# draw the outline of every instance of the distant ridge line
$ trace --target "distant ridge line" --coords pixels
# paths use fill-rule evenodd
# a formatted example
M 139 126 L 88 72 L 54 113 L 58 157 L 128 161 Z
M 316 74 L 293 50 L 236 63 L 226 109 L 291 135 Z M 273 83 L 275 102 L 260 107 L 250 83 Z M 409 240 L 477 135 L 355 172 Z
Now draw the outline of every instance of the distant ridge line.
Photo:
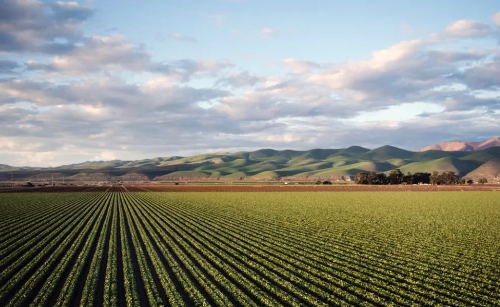
M 252 180 L 256 181 L 277 180 L 311 180 L 315 178 L 349 181 L 359 172 L 389 172 L 394 169 L 399 169 L 404 173 L 453 171 L 461 177 L 471 177 L 500 178 L 500 146 L 495 146 L 497 137 L 478 144 L 488 148 L 465 151 L 446 151 L 442 150 L 410 151 L 387 145 L 372 150 L 358 146 L 336 149 L 315 149 L 303 151 L 293 150 L 276 150 L 266 149 L 228 153 L 211 153 L 185 157 L 178 156 L 170 157 L 160 157 L 131 161 L 114 160 L 110 161 L 95 161 L 49 168 L 13 167 L 4 164 L 0 165 L 0 181 L 9 181 L 14 173 L 15 180 L 20 180 L 42 182 L 53 176 L 56 181 L 66 182 L 109 181 L 173 181 L 178 180 L 229 181 Z
M 494 137 L 485 141 L 474 142 L 466 141 L 449 141 L 427 146 L 423 148 L 416 150 L 418 152 L 433 150 L 450 151 L 474 151 L 486 149 L 491 147 L 500 146 L 500 137 Z

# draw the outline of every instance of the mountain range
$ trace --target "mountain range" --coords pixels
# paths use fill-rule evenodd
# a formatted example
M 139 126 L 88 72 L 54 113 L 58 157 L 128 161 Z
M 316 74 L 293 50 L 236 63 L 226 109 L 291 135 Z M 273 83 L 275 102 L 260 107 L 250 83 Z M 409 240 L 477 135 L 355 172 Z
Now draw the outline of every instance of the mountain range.
M 444 142 L 437 144 L 428 146 L 418 150 L 419 152 L 424 151 L 432 150 L 453 151 L 473 151 L 486 149 L 491 147 L 500 146 L 500 137 L 495 137 L 482 142 L 472 142 L 454 141 Z
M 337 180 L 349 180 L 358 173 L 364 171 L 388 172 L 398 167 L 403 173 L 412 172 L 453 171 L 462 177 L 477 178 L 500 179 L 500 146 L 494 146 L 481 150 L 480 144 L 476 144 L 473 151 L 447 151 L 448 147 L 444 146 L 439 150 L 430 150 L 414 152 L 387 145 L 372 150 L 357 146 L 338 149 L 316 149 L 305 151 L 263 149 L 255 151 L 231 153 L 215 153 L 184 157 L 176 156 L 130 161 L 115 160 L 109 161 L 94 161 L 48 168 L 16 167 L 0 164 L 0 180 L 10 180 L 12 175 L 19 180 L 49 180 L 53 178 L 59 181 L 63 178 L 68 181 L 135 180 L 223 180 L 227 181 L 242 180 L 272 180 L 278 178 L 302 180 L 330 179 Z

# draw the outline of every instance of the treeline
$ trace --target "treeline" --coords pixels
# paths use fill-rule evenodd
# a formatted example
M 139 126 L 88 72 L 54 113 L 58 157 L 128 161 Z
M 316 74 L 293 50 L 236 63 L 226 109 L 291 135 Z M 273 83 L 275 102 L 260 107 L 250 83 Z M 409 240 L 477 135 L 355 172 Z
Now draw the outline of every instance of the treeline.
M 444 184 L 448 185 L 453 184 L 464 184 L 466 183 L 465 179 L 461 179 L 455 172 L 451 171 L 440 173 L 436 171 L 432 173 L 424 173 L 418 172 L 413 174 L 409 172 L 405 175 L 398 169 L 396 169 L 391 171 L 387 176 L 385 173 L 369 172 L 364 172 L 358 173 L 355 177 L 355 182 L 359 184 L 386 185 L 409 184 L 427 184 L 440 185 Z M 466 182 L 472 185 L 472 179 Z

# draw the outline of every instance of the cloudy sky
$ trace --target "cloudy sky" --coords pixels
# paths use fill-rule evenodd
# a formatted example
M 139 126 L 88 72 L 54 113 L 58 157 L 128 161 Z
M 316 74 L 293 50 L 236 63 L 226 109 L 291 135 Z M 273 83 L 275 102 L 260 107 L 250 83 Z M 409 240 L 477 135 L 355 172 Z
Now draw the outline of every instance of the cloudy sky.
M 24 0 L 0 0 L 0 164 L 40 166 L 52 166 L 89 160 L 134 159 L 224 151 L 237 151 L 264 148 L 289 149 L 336 148 L 358 145 L 373 148 L 386 144 L 412 149 L 447 140 L 483 140 L 500 134 L 500 1 L 334 1 L 330 0 L 286 1 L 245 0 L 151 1 L 100 0 L 75 2 Z

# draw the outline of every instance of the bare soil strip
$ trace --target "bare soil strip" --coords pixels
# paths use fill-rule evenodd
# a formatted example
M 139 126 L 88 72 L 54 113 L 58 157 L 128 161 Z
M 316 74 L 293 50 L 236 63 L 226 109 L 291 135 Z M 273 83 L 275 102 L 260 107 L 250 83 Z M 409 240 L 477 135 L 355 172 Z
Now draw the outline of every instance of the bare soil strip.
M 71 186 L 62 186 L 38 188 L 31 188 L 11 190 L 12 189 L 0 189 L 0 193 L 50 192 L 54 193 L 67 192 L 172 192 L 349 192 L 366 191 L 370 192 L 379 191 L 383 192 L 392 191 L 500 191 L 500 185 L 496 184 L 476 185 L 334 185 L 330 186 L 320 185 L 220 185 L 215 184 L 211 185 L 200 185 L 194 184 L 174 185 L 143 184 L 145 185 L 121 185 L 88 187 L 88 186 L 77 187 Z

